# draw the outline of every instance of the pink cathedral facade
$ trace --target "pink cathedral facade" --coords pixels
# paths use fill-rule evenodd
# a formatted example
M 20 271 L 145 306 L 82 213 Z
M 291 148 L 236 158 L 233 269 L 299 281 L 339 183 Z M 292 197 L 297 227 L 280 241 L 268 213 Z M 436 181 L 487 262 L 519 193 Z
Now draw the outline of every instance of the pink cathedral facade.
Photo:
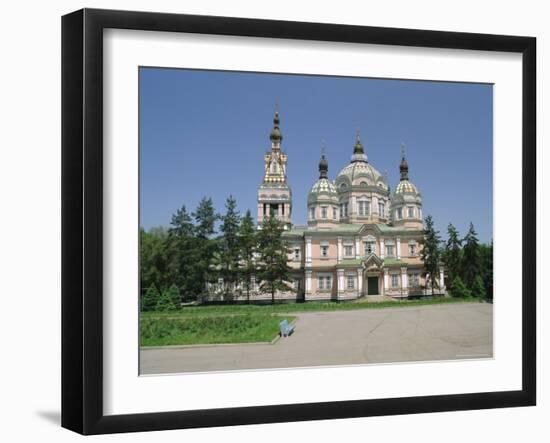
M 292 193 L 287 178 L 287 156 L 281 148 L 283 138 L 277 111 L 270 136 L 271 148 L 264 156 L 264 177 L 258 189 L 257 206 L 257 224 L 272 213 L 285 224 L 284 238 L 289 246 L 288 263 L 292 270 L 293 291 L 277 294 L 278 300 L 319 301 L 339 301 L 384 296 L 401 299 L 428 293 L 431 279 L 424 276 L 423 263 L 420 256 L 423 235 L 422 196 L 416 187 L 409 179 L 409 170 L 403 147 L 400 165 L 400 181 L 392 193 L 386 178 L 369 162 L 358 133 L 349 164 L 343 166 L 334 179 L 330 179 L 327 159 L 322 155 L 319 164 L 319 178 L 311 187 L 307 200 L 308 225 L 299 226 L 292 223 Z M 443 268 L 438 278 L 438 293 L 445 292 Z M 271 296 L 254 292 L 253 299 L 260 300 Z

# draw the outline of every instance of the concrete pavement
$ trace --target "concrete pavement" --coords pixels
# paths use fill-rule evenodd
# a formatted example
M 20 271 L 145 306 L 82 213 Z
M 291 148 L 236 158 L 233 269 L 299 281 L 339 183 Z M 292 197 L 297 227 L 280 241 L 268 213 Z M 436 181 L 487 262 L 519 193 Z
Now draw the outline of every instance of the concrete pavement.
M 493 351 L 493 305 L 483 303 L 458 303 L 452 304 L 324 312 L 313 312 L 290 314 L 297 317 L 295 333 L 291 337 L 278 340 L 275 344 L 266 344 L 222 346 L 212 346 L 172 349 L 141 349 L 140 354 L 140 374 L 150 374 L 274 368 L 421 361 L 472 358 L 491 358 Z

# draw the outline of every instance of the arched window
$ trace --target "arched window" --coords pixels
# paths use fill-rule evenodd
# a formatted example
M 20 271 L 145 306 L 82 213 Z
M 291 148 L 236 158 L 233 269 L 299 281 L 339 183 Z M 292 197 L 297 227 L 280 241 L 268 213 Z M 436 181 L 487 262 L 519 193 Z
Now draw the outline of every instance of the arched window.
M 380 202 L 378 203 L 378 207 L 379 217 L 385 218 L 385 207 L 384 202 Z
M 359 216 L 363 216 L 363 217 L 371 215 L 370 214 L 370 201 L 366 200 L 359 200 L 358 203 L 358 212 Z

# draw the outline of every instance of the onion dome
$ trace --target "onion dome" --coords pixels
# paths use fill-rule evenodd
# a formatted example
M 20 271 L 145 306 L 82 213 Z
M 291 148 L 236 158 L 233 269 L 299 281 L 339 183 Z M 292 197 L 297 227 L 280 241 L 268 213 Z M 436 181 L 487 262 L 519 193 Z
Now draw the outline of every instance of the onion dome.
M 364 152 L 363 146 L 361 143 L 358 132 L 352 157 L 351 158 L 351 162 L 340 171 L 336 179 L 336 184 L 338 188 L 344 188 L 348 186 L 355 185 L 377 186 L 381 188 L 385 191 L 389 190 L 386 178 L 375 168 L 367 161 L 367 156 Z
M 273 120 L 274 126 L 270 134 L 270 140 L 273 142 L 281 142 L 283 137 L 279 126 L 280 122 L 279 115 L 278 111 L 276 111 Z
M 338 198 L 335 186 L 328 178 L 328 163 L 323 153 L 319 163 L 319 179 L 312 187 L 308 195 L 308 203 L 313 203 L 320 200 L 338 202 Z
M 398 185 L 395 190 L 395 194 L 400 194 L 411 193 L 418 194 L 418 190 L 414 184 L 407 180 L 402 180 Z
M 395 190 L 395 195 L 402 194 L 419 194 L 418 190 L 414 184 L 408 180 L 408 164 L 405 157 L 404 146 L 402 143 L 402 158 L 400 164 L 400 181 Z
M 327 179 L 328 177 L 328 163 L 326 159 L 324 154 L 322 154 L 321 159 L 319 163 L 319 167 L 320 179 Z
M 359 132 L 357 130 L 356 143 L 354 147 L 354 152 L 351 158 L 352 163 L 353 162 L 367 162 L 368 160 L 366 155 L 364 152 L 363 145 L 361 144 Z

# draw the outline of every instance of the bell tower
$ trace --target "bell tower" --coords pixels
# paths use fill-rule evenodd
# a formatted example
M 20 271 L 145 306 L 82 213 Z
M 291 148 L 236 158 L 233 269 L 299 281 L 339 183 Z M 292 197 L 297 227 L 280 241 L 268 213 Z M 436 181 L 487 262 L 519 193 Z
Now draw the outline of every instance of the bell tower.
M 285 229 L 289 229 L 291 225 L 292 195 L 290 187 L 288 186 L 286 173 L 287 161 L 287 156 L 281 149 L 281 144 L 283 137 L 280 128 L 280 121 L 278 109 L 276 110 L 273 121 L 273 128 L 270 133 L 271 149 L 264 154 L 264 175 L 263 180 L 258 189 L 258 196 L 257 201 L 258 205 L 257 216 L 258 227 L 260 227 L 263 220 L 271 214 L 272 214 L 285 224 Z

